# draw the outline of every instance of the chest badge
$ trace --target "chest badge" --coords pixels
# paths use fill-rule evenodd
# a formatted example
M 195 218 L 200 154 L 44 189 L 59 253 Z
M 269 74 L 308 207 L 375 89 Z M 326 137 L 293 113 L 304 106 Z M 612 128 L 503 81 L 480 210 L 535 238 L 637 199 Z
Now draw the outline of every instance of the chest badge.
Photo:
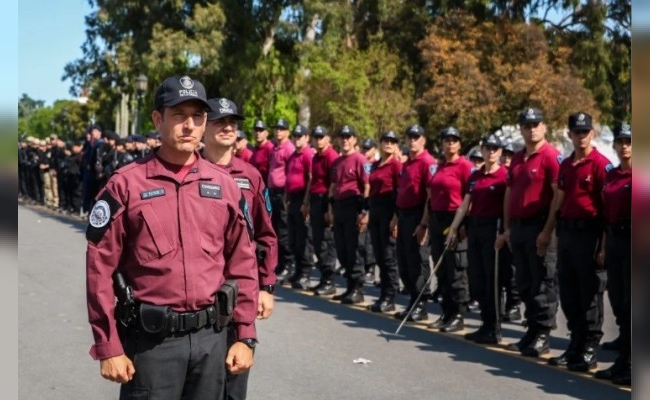
M 200 183 L 199 190 L 200 188 L 200 196 L 209 198 L 220 199 L 222 198 L 221 186 L 216 184 L 204 183 Z

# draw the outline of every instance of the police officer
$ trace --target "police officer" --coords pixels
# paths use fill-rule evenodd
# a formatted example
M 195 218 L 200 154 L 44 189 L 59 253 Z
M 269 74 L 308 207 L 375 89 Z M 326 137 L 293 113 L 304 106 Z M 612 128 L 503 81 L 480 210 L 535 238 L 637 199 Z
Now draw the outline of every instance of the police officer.
M 591 114 L 579 112 L 570 115 L 568 120 L 569 136 L 573 144 L 574 151 L 560 166 L 557 209 L 559 213 L 557 224 L 558 249 L 557 270 L 561 306 L 567 321 L 567 325 L 572 337 L 566 351 L 562 355 L 549 359 L 550 365 L 566 365 L 569 370 L 585 372 L 598 366 L 596 350 L 602 336 L 603 310 L 603 294 L 606 284 L 606 271 L 598 266 L 596 258 L 602 236 L 603 228 L 602 190 L 607 172 L 613 167 L 609 160 L 590 144 L 594 134 Z
M 161 134 L 161 147 L 155 156 L 142 163 L 133 163 L 117 171 L 99 194 L 90 215 L 87 231 L 87 291 L 88 315 L 95 341 L 90 351 L 92 357 L 100 361 L 101 374 L 106 379 L 121 383 L 120 399 L 132 399 L 145 393 L 149 399 L 185 398 L 190 399 L 213 399 L 223 393 L 226 371 L 237 374 L 246 371 L 252 365 L 256 334 L 254 323 L 257 309 L 258 283 L 246 201 L 234 180 L 211 163 L 201 158 L 195 150 L 203 134 L 208 106 L 203 84 L 187 76 L 166 78 L 156 91 L 152 121 Z M 214 323 L 220 314 L 215 305 L 216 292 L 227 279 L 236 279 L 238 287 L 237 301 L 232 314 L 238 341 L 227 349 L 226 331 Z M 123 275 L 124 281 L 116 280 L 118 288 L 131 287 L 136 307 L 135 318 L 120 318 L 128 324 L 118 332 L 114 294 L 129 295 L 130 291 L 115 291 L 112 277 L 116 271 Z
M 373 163 L 369 179 L 370 190 L 369 195 L 369 222 L 368 229 L 379 271 L 380 295 L 376 302 L 369 306 L 369 311 L 386 313 L 395 310 L 394 300 L 399 286 L 397 262 L 395 250 L 396 245 L 395 240 L 390 234 L 390 223 L 395 211 L 395 204 L 399 178 L 402 171 L 402 164 L 397 154 L 398 144 L 398 138 L 395 132 L 389 131 L 382 134 L 380 141 L 381 151 L 380 159 Z
M 520 295 L 525 304 L 525 317 L 527 321 L 527 330 L 519 342 L 508 345 L 509 350 L 520 351 L 522 355 L 536 357 L 549 352 L 549 334 L 555 323 L 558 301 L 555 279 L 555 265 L 544 261 L 555 225 L 555 216 L 551 209 L 558 195 L 557 183 L 560 163 L 562 158 L 558 150 L 545 140 L 546 129 L 541 110 L 534 108 L 527 108 L 520 113 L 518 122 L 524 139 L 525 147 L 514 155 L 509 172 L 508 184 L 504 198 L 504 233 L 498 237 L 495 246 L 500 249 L 507 241 L 513 254 L 513 263 L 516 269 L 516 277 Z
M 256 120 L 253 127 L 256 141 L 256 145 L 254 149 L 253 155 L 251 158 L 250 163 L 255 166 L 262 175 L 263 179 L 268 183 L 269 159 L 270 155 L 275 145 L 268 139 L 268 132 L 266 124 L 261 120 Z
M 446 246 L 447 230 L 453 221 L 456 211 L 461 204 L 465 195 L 473 165 L 461 155 L 461 139 L 459 131 L 452 126 L 441 130 L 440 137 L 445 158 L 438 166 L 427 187 L 428 207 L 424 213 L 416 234 L 420 235 L 428 225 L 429 240 L 432 260 L 437 260 L 441 257 Z M 440 318 L 428 327 L 439 329 L 443 332 L 454 332 L 464 329 L 464 317 L 469 300 L 469 292 L 467 272 L 465 266 L 461 264 L 453 248 L 449 248 L 445 254 L 442 263 L 436 273 L 442 299 L 441 305 L 442 311 Z
M 469 160 L 473 165 L 472 172 L 478 170 L 480 170 L 483 166 L 485 162 L 481 150 L 475 148 L 470 151 L 468 155 Z
M 151 153 L 151 152 L 147 145 L 147 138 L 142 135 L 136 134 L 132 136 L 134 147 L 130 152 L 134 159 L 135 160 L 143 159 L 144 158 Z
M 274 306 L 274 300 L 273 295 L 276 281 L 274 269 L 277 264 L 277 238 L 271 224 L 270 211 L 270 204 L 267 191 L 260 174 L 253 166 L 236 157 L 233 157 L 233 147 L 236 142 L 237 121 L 245 119 L 243 115 L 239 114 L 236 104 L 231 99 L 208 99 L 211 109 L 208 113 L 204 138 L 205 144 L 203 155 L 206 159 L 213 162 L 220 168 L 230 174 L 240 188 L 250 207 L 250 213 L 253 225 L 253 239 L 256 245 L 257 265 L 257 271 L 260 287 L 258 300 L 257 319 L 265 319 L 271 316 Z M 241 374 L 235 375 L 229 373 L 227 377 L 227 398 L 231 400 L 246 399 L 249 370 Z M 229 343 L 233 343 L 237 340 L 235 330 L 229 329 Z
M 287 204 L 289 243 L 295 262 L 295 270 L 291 280 L 293 289 L 309 290 L 309 279 L 310 273 L 313 266 L 313 249 L 311 243 L 311 231 L 302 209 L 311 177 L 313 150 L 309 145 L 310 138 L 308 129 L 302 125 L 296 125 L 293 130 L 291 139 L 295 149 L 294 153 L 287 159 L 286 168 L 285 204 Z
M 364 168 L 365 157 L 356 150 L 356 133 L 353 127 L 344 124 L 339 131 L 339 143 L 341 154 L 333 164 L 331 174 L 329 217 L 333 222 L 333 230 L 336 249 L 339 262 L 345 270 L 345 277 L 347 281 L 347 289 L 342 293 L 334 296 L 333 300 L 339 300 L 344 304 L 355 304 L 363 302 L 364 298 L 362 289 L 364 281 L 364 269 L 357 257 L 357 243 L 359 231 L 367 229 L 368 217 L 368 195 L 369 191 L 368 176 Z
M 392 218 L 390 226 L 391 236 L 396 238 L 396 246 L 399 274 L 401 279 L 410 298 L 407 308 L 394 314 L 396 319 L 405 319 L 409 309 L 414 308 L 408 318 L 409 321 L 422 321 L 428 319 L 426 302 L 430 296 L 430 288 L 424 286 L 430 275 L 430 254 L 426 236 L 428 232 L 427 226 L 422 227 L 425 237 L 417 237 L 417 229 L 422 220 L 427 202 L 427 186 L 437 167 L 436 161 L 426 149 L 425 131 L 419 124 L 409 126 L 406 130 L 406 136 L 409 158 L 403 165 L 402 173 L 398 182 L 396 201 L 396 213 Z M 423 295 L 416 304 L 417 296 L 424 288 Z
M 364 279 L 366 283 L 373 283 L 375 280 L 375 271 L 376 261 L 372 241 L 368 230 L 366 229 L 359 232 L 358 245 L 358 252 L 359 262 L 364 266 L 365 274 Z M 364 164 L 364 168 L 367 174 L 371 172 L 373 165 L 378 159 L 378 151 L 376 141 L 372 139 L 366 139 L 362 142 L 361 151 L 366 159 L 366 163 Z
M 599 264 L 607 268 L 607 285 L 610 302 L 619 329 L 618 344 L 618 355 L 613 365 L 607 369 L 596 371 L 595 377 L 601 379 L 610 379 L 614 384 L 631 385 L 631 246 L 632 159 L 631 127 L 627 124 L 618 124 L 614 129 L 614 147 L 621 164 L 607 173 L 602 193 L 605 219 L 607 225 L 598 259 Z
M 324 127 L 316 126 L 312 131 L 311 136 L 316 153 L 312 160 L 311 180 L 308 185 L 307 196 L 303 205 L 303 213 L 309 220 L 312 233 L 312 240 L 314 252 L 316 254 L 320 276 L 319 283 L 315 286 L 310 288 L 316 295 L 321 296 L 336 294 L 333 278 L 335 272 L 336 252 L 331 225 L 332 221 L 326 220 L 329 204 L 329 190 L 331 182 L 331 169 L 334 162 L 338 157 L 338 153 L 334 150 L 330 142 L 330 137 Z
M 509 168 L 511 164 L 512 158 L 515 153 L 514 146 L 512 142 L 513 141 L 508 140 L 504 142 L 502 152 L 501 163 L 504 167 Z
M 248 139 L 246 133 L 242 130 L 237 130 L 237 139 L 235 143 L 235 156 L 241 159 L 246 162 L 250 162 L 253 155 L 252 151 L 248 146 Z
M 81 167 L 82 149 L 83 141 L 77 140 L 72 143 L 70 150 L 64 161 L 65 165 L 61 175 L 62 182 L 66 207 L 66 211 L 72 214 L 77 214 L 80 212 L 81 204 Z
M 467 245 L 469 268 L 468 274 L 474 294 L 479 301 L 482 324 L 478 330 L 465 335 L 466 339 L 485 344 L 498 344 L 501 339 L 500 323 L 498 312 L 498 291 L 495 285 L 495 271 L 500 266 L 495 264 L 495 252 L 494 245 L 503 211 L 503 199 L 506 187 L 507 169 L 499 164 L 502 144 L 500 139 L 496 135 L 492 134 L 482 139 L 480 148 L 485 162 L 482 168 L 473 172 L 469 178 L 466 192 L 463 202 L 458 208 L 449 230 L 446 244 L 453 247 L 456 243 L 458 236 L 458 229 L 466 215 Z

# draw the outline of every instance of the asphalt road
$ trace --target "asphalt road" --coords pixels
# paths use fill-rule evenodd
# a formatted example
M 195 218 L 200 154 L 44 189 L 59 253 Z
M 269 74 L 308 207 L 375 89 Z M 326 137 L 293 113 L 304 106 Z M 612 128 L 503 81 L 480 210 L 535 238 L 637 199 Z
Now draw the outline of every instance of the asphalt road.
M 587 374 L 575 374 L 560 368 L 547 366 L 544 360 L 528 359 L 504 350 L 499 346 L 485 347 L 465 341 L 460 334 L 444 334 L 427 330 L 423 325 L 405 325 L 397 336 L 393 334 L 400 322 L 389 316 L 375 315 L 356 306 L 345 306 L 301 292 L 280 288 L 277 292 L 276 309 L 270 320 L 258 322 L 259 344 L 249 386 L 249 399 L 504 399 L 630 399 L 630 391 L 593 379 Z M 18 266 L 19 398 L 45 400 L 117 399 L 119 385 L 103 380 L 99 374 L 99 364 L 87 355 L 92 339 L 85 308 L 85 223 L 38 208 L 19 206 Z M 559 310 L 558 329 L 552 332 L 552 355 L 560 354 L 568 342 L 564 321 Z M 525 328 L 514 324 L 503 326 L 504 342 L 517 340 Z M 614 339 L 617 331 L 607 304 L 604 341 Z M 610 366 L 616 354 L 599 352 L 600 368 Z M 480 325 L 476 314 L 471 313 L 466 321 L 469 330 Z M 378 293 L 374 287 L 368 284 L 366 301 L 371 302 Z M 438 316 L 437 305 L 429 306 L 431 321 Z M 407 300 L 404 296 L 399 300 L 403 307 Z

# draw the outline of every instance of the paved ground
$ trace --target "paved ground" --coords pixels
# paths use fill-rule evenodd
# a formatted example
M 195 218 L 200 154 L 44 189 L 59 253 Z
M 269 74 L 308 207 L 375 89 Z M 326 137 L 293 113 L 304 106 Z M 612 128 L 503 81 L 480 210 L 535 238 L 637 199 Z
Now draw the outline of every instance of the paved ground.
M 575 374 L 562 369 L 547 366 L 542 360 L 526 359 L 496 346 L 486 347 L 467 342 L 458 334 L 444 334 L 427 330 L 423 325 L 405 325 L 398 336 L 392 334 L 400 322 L 389 316 L 376 315 L 356 306 L 347 306 L 282 287 L 277 293 L 276 311 L 271 319 L 258 324 L 260 341 L 249 387 L 249 399 L 556 399 L 630 399 L 629 391 L 595 380 L 587 374 Z M 118 386 L 100 378 L 98 365 L 87 355 L 92 339 L 87 321 L 85 305 L 85 223 L 80 220 L 56 214 L 40 208 L 19 206 L 18 266 L 19 326 L 19 399 L 117 399 Z M 560 311 L 557 330 L 553 332 L 553 354 L 559 354 L 568 343 Z M 523 327 L 513 324 L 504 325 L 504 341 L 516 340 L 523 333 Z M 611 340 L 617 335 L 610 311 L 607 307 L 604 340 Z M 600 352 L 601 367 L 609 366 L 615 354 Z M 377 294 L 377 289 L 367 284 L 367 302 L 372 302 Z M 467 323 L 470 329 L 478 326 L 477 314 L 470 314 Z M 437 305 L 430 305 L 430 320 L 438 317 Z M 403 307 L 407 299 L 403 297 L 399 299 Z M 364 358 L 368 363 L 353 363 Z

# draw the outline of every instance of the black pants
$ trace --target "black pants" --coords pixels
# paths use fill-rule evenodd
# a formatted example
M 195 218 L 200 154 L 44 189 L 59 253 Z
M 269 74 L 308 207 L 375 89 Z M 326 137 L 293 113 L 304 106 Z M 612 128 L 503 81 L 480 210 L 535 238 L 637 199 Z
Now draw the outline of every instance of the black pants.
M 314 253 L 316 254 L 322 279 L 326 280 L 331 279 L 334 274 L 337 254 L 336 253 L 332 229 L 325 224 L 325 214 L 327 213 L 329 204 L 327 195 L 322 195 L 310 194 L 310 221 Z
M 512 308 L 519 305 L 521 301 L 518 290 L 515 277 L 515 267 L 513 264 L 512 252 L 508 246 L 504 246 L 501 250 L 499 256 L 499 289 L 503 292 L 504 296 L 501 313 L 503 313 Z
M 426 245 L 420 246 L 414 234 L 416 228 L 420 224 L 424 209 L 424 205 L 416 208 L 398 210 L 398 232 L 396 245 L 399 274 L 402 281 L 406 289 L 410 295 L 410 304 L 413 304 L 421 290 L 424 289 L 421 299 L 427 301 L 431 294 L 430 286 L 424 287 L 431 273 L 429 247 Z
M 301 208 L 304 197 L 304 192 L 289 195 L 288 214 L 288 220 L 289 246 L 292 252 L 296 265 L 296 274 L 303 274 L 308 275 L 310 270 L 313 265 L 313 249 L 311 243 L 311 230 L 307 221 L 301 212 Z
M 372 244 L 375 259 L 379 269 L 381 297 L 395 297 L 399 284 L 398 279 L 398 271 L 396 255 L 396 240 L 390 236 L 390 223 L 392 218 L 395 213 L 395 206 L 392 194 L 370 199 L 369 222 L 368 229 Z
M 496 252 L 494 246 L 497 233 L 497 218 L 473 218 L 469 217 L 467 222 L 468 252 L 468 276 L 473 295 L 480 305 L 482 322 L 486 327 L 493 328 L 499 325 L 497 313 L 500 300 L 499 292 L 495 290 L 495 277 L 499 283 L 502 277 L 495 275 Z M 499 274 L 502 269 L 497 266 Z M 503 251 L 499 251 L 499 258 Z M 502 260 L 498 260 L 500 265 Z
M 621 231 L 614 232 L 610 230 L 607 235 L 606 242 L 605 264 L 607 268 L 608 283 L 607 281 L 608 296 L 618 325 L 620 330 L 620 355 L 629 359 L 631 355 L 631 246 L 631 231 L 628 229 Z
M 340 264 L 345 270 L 345 276 L 349 283 L 362 283 L 365 272 L 364 266 L 360 264 L 358 258 L 357 245 L 359 230 L 358 232 L 357 220 L 361 206 L 359 196 L 336 201 L 333 203 L 334 224 L 333 231 L 337 255 Z
M 360 258 L 360 262 L 364 267 L 364 269 L 367 273 L 368 268 L 376 264 L 376 260 L 375 256 L 372 242 L 370 234 L 368 228 L 364 231 L 359 233 L 358 238 L 358 257 Z
M 77 214 L 80 210 L 81 204 L 81 179 L 79 175 L 69 174 L 65 174 L 62 176 L 62 180 L 63 194 L 63 198 L 62 198 L 66 208 L 66 210 Z
M 278 239 L 278 268 L 275 272 L 280 272 L 282 271 L 295 261 L 290 245 L 289 238 L 288 217 L 288 213 L 284 203 L 284 189 L 269 189 L 270 198 L 272 207 L 271 222 Z
M 463 314 L 465 313 L 469 299 L 469 286 L 466 267 L 458 260 L 459 255 L 454 251 L 448 250 L 445 254 L 442 263 L 436 272 L 437 280 L 442 298 L 441 307 L 444 315 Z M 434 263 L 438 261 L 444 251 L 446 238 L 445 230 L 451 225 L 455 214 L 454 212 L 432 212 L 429 224 L 429 233 L 430 237 L 429 242 L 431 253 Z
M 211 326 L 195 332 L 174 335 L 161 339 L 152 338 L 144 332 L 133 331 L 125 336 L 124 341 L 125 354 L 133 361 L 136 372 L 132 380 L 120 387 L 120 400 L 146 399 L 151 400 L 176 400 L 180 399 L 211 400 L 224 397 L 226 387 L 226 377 L 225 360 L 227 352 L 227 335 L 225 329 L 218 333 Z
M 519 293 L 525 305 L 525 317 L 528 322 L 528 330 L 552 330 L 555 326 L 555 321 L 558 304 L 558 296 L 556 286 L 555 265 L 545 262 L 545 256 L 538 256 L 536 242 L 538 236 L 544 226 L 545 222 L 544 218 L 538 218 L 533 221 L 512 221 L 510 231 L 510 238 L 516 277 Z

